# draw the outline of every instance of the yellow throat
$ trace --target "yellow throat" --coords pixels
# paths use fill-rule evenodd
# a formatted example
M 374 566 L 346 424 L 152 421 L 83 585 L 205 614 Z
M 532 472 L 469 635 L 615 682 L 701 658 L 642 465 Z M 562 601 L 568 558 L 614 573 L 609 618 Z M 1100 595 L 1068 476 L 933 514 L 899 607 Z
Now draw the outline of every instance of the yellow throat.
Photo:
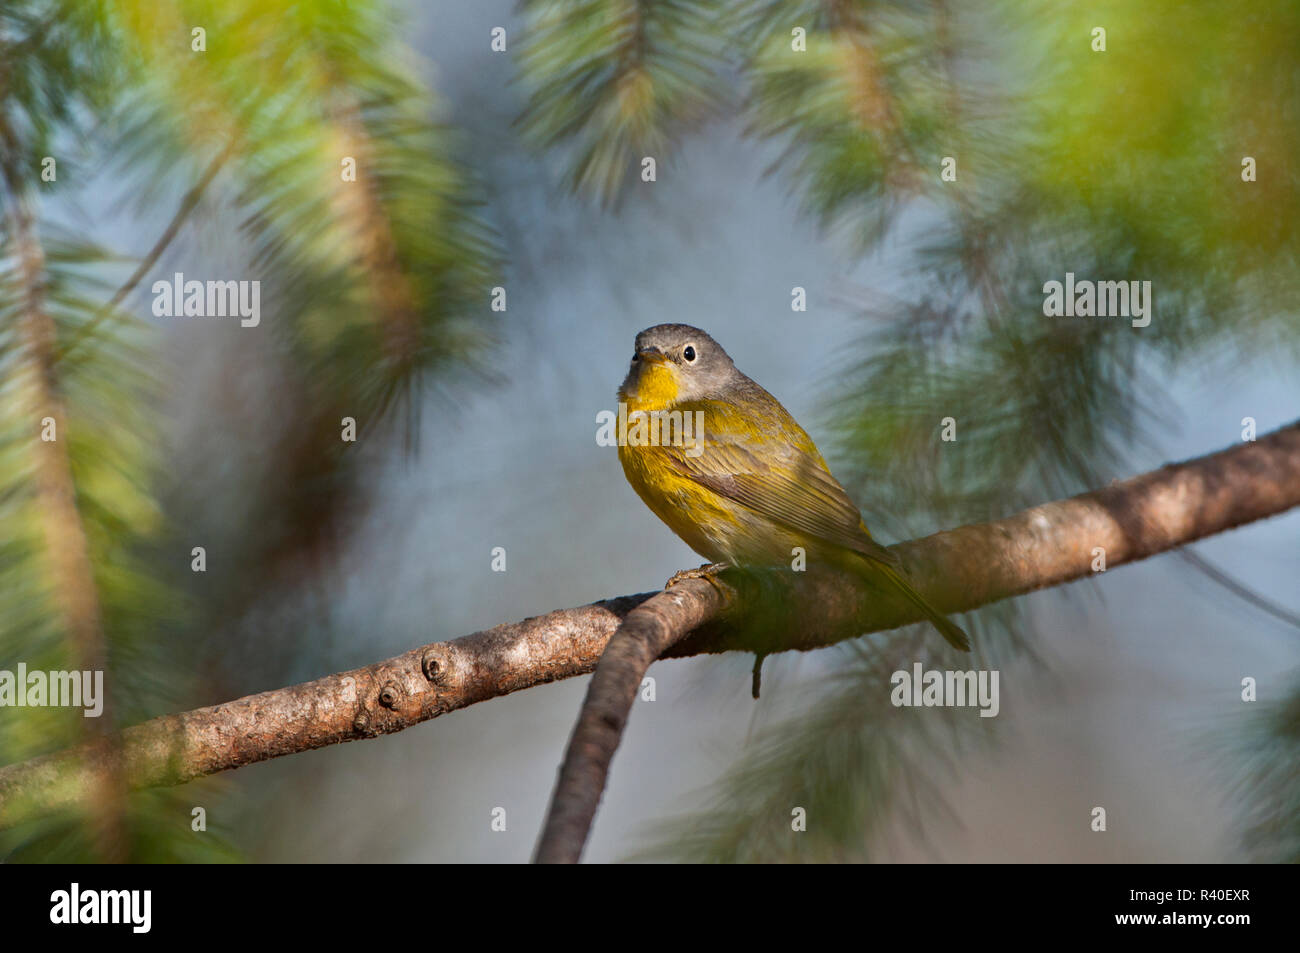
M 647 364 L 642 370 L 636 382 L 634 391 L 620 390 L 619 398 L 628 405 L 628 412 L 639 411 L 668 410 L 677 402 L 679 389 L 675 373 L 666 363 L 660 361 Z

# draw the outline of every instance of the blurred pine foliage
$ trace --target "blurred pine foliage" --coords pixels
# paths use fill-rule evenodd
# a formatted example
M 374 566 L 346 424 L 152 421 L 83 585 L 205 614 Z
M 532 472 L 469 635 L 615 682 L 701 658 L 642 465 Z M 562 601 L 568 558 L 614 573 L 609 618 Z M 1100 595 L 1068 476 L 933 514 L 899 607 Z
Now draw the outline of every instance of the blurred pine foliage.
M 339 435 L 342 416 L 401 438 L 413 434 L 420 388 L 472 370 L 488 341 L 480 319 L 498 262 L 497 239 L 480 213 L 473 177 L 457 160 L 457 138 L 442 122 L 387 3 L 265 0 L 19 0 L 0 7 L 0 170 L 4 172 L 0 254 L 0 670 L 105 668 L 112 710 L 98 721 L 58 708 L 8 708 L 0 713 L 0 762 L 17 761 L 207 698 L 193 648 L 223 625 L 276 569 L 331 535 L 331 515 L 358 477 Z M 77 239 L 79 229 L 52 216 L 76 217 L 78 171 L 115 170 L 133 212 L 165 219 L 178 194 L 189 193 L 137 278 L 147 283 L 196 208 L 206 201 L 235 209 L 250 273 L 273 292 L 262 308 L 277 315 L 268 331 L 291 373 L 283 409 L 296 414 L 233 532 L 247 546 L 233 554 L 240 573 L 193 582 L 188 543 L 169 522 L 170 474 L 159 451 L 158 396 L 167 374 L 146 327 L 127 310 L 132 260 Z M 0 834 L 0 856 L 8 860 L 225 860 L 239 857 L 214 810 L 219 782 L 123 797 L 108 778 L 94 808 Z M 209 808 L 209 833 L 190 831 L 192 805 Z M 357 184 L 341 184 L 343 156 L 356 160 Z M 56 181 L 41 180 L 43 157 L 60 157 Z M 42 417 L 56 418 L 58 440 L 40 441 Z M 192 50 L 192 28 L 202 26 L 207 48 Z
M 60 709 L 0 710 L 0 762 L 75 744 L 90 733 L 212 699 L 214 673 L 193 664 L 195 639 L 222 640 L 268 579 L 308 564 L 343 532 L 337 517 L 364 474 L 337 432 L 343 414 L 396 438 L 412 436 L 422 387 L 445 395 L 491 344 L 480 319 L 501 257 L 475 182 L 387 3 L 367 0 L 9 0 L 0 18 L 0 669 L 107 666 L 113 708 L 100 724 Z M 863 341 L 831 383 L 842 476 L 885 536 L 905 537 L 1094 486 L 1122 473 L 1175 415 L 1155 378 L 1228 359 L 1295 368 L 1297 267 L 1300 7 L 1278 0 L 1241 7 L 1203 2 L 1069 4 L 1055 0 L 958 4 L 943 0 L 657 0 L 527 0 L 516 62 L 526 104 L 518 126 L 530 142 L 557 155 L 576 194 L 616 207 L 648 154 L 669 168 L 682 142 L 713 118 L 738 112 L 753 139 L 777 144 L 779 174 L 811 218 L 866 257 L 890 242 L 911 244 L 916 298 L 862 303 Z M 844 648 L 836 676 L 809 712 L 772 732 L 689 816 L 668 823 L 647 856 L 701 860 L 858 859 L 882 856 L 878 837 L 891 810 L 917 821 L 941 811 L 945 772 L 997 739 L 986 722 L 895 718 L 880 681 L 904 659 L 929 658 L 930 643 L 907 630 Z M 249 277 L 264 279 L 268 334 L 284 373 L 280 428 L 250 484 L 228 487 L 221 517 L 181 510 L 156 411 L 168 368 L 129 303 L 199 216 L 215 205 L 235 212 Z M 116 807 L 111 789 L 88 817 L 65 815 L 0 836 L 4 859 L 230 860 L 239 856 L 221 830 L 193 835 L 189 809 L 222 796 L 218 783 L 134 795 Z M 1248 844 L 1263 856 L 1296 860 L 1297 691 L 1241 728 Z M 1071 272 L 1094 278 L 1151 280 L 1158 293 L 1151 326 L 1042 317 L 1042 282 Z M 76 183 L 110 168 L 133 214 L 173 222 L 143 264 L 79 237 Z M 1032 655 L 1033 640 L 1013 602 L 968 618 L 989 667 Z M 795 844 L 763 835 L 794 797 L 826 822 Z M 186 563 L 195 526 L 223 543 L 226 565 L 197 585 Z M 963 439 L 935 450 L 935 421 L 958 415 Z M 339 188 L 342 155 L 358 160 L 358 187 Z M 58 181 L 40 179 L 43 157 L 59 156 Z M 1241 182 L 1244 155 L 1257 160 L 1258 182 Z M 38 439 L 45 416 L 57 419 L 58 441 Z M 939 179 L 943 157 L 956 158 L 956 182 Z M 1107 52 L 1090 49 L 1095 26 L 1107 28 Z M 191 50 L 193 27 L 205 29 L 206 51 Z
M 868 524 L 897 539 L 996 516 L 1124 476 L 1177 418 L 1157 382 L 1161 374 L 1208 368 L 1228 357 L 1294 372 L 1300 335 L 1296 228 L 1300 218 L 1300 67 L 1300 6 L 1281 0 L 1236 7 L 1206 2 L 1068 4 L 1057 0 L 958 4 L 945 0 L 741 0 L 676 20 L 692 42 L 650 28 L 643 15 L 660 4 L 608 1 L 575 6 L 558 2 L 526 4 L 535 28 L 519 67 L 532 95 L 522 121 L 541 145 L 585 144 L 568 162 L 573 189 L 608 205 L 631 183 L 641 154 L 671 163 L 702 104 L 735 103 L 752 137 L 779 147 L 774 168 L 815 221 L 865 257 L 889 243 L 912 252 L 914 299 L 863 302 L 861 347 L 828 385 L 843 466 L 836 471 L 863 503 Z M 703 860 L 858 859 L 881 856 L 874 839 L 884 815 L 980 738 L 988 727 L 898 718 L 869 700 L 885 697 L 888 673 L 922 651 L 905 631 L 848 650 L 835 680 L 804 715 L 776 729 L 702 800 L 706 807 L 660 828 L 650 858 Z M 1299 861 L 1294 844 L 1295 718 L 1281 714 L 1258 718 L 1248 746 L 1275 756 L 1242 794 L 1258 830 L 1290 829 L 1280 854 Z M 1082 278 L 1151 280 L 1157 305 L 1150 326 L 1135 330 L 1119 319 L 1044 318 L 1042 284 L 1071 271 Z M 1014 602 L 976 613 L 980 668 L 1030 654 L 1032 643 Z M 823 834 L 773 840 L 762 832 L 787 829 L 788 804 L 804 804 L 821 819 Z M 637 71 L 636 110 L 614 108 L 623 78 L 641 61 L 669 66 Z M 938 421 L 959 418 L 961 439 L 938 445 Z M 1244 156 L 1256 159 L 1258 181 L 1242 182 Z M 939 176 L 945 156 L 956 160 L 956 181 Z M 1093 28 L 1106 28 L 1106 51 L 1093 51 Z

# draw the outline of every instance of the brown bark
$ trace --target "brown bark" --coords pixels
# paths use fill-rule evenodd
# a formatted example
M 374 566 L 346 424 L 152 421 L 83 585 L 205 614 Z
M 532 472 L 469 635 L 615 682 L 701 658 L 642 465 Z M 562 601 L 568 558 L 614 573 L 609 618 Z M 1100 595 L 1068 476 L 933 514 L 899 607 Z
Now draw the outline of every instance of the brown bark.
M 805 650 L 919 620 L 912 608 L 864 592 L 856 581 L 826 570 L 761 578 L 727 575 L 723 586 L 735 592 L 726 602 L 708 583 L 686 583 L 663 594 L 642 593 L 555 612 L 412 651 L 371 666 L 189 712 L 162 717 L 125 730 L 117 740 L 118 750 L 88 745 L 0 768 L 0 828 L 85 801 L 90 779 L 107 758 L 120 757 L 124 777 L 135 788 L 172 784 L 288 754 L 401 730 L 444 713 L 531 686 L 593 671 L 609 638 L 631 611 L 653 597 L 656 619 L 646 621 L 653 643 L 629 656 L 635 663 L 658 642 L 690 625 L 695 629 L 659 656 L 678 657 L 708 652 Z M 1093 547 L 1105 547 L 1108 570 L 1300 505 L 1300 422 L 1259 439 L 1066 500 L 1047 503 L 1002 520 L 959 528 L 895 546 L 919 591 L 940 609 L 954 613 L 1092 574 Z
M 602 653 L 567 750 L 534 860 L 540 863 L 577 863 L 603 790 L 608 770 L 646 670 L 665 650 L 700 625 L 717 615 L 727 602 L 721 588 L 701 579 L 689 579 L 646 600 L 628 614 Z

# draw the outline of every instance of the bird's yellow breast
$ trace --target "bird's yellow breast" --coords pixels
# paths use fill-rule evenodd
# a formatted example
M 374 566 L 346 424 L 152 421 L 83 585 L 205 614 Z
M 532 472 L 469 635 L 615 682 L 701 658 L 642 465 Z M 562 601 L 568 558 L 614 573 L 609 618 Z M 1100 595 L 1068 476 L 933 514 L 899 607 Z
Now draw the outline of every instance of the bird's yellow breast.
M 735 555 L 728 539 L 741 529 L 737 522 L 734 503 L 682 475 L 672 463 L 671 455 L 677 448 L 667 447 L 621 445 L 618 449 L 619 458 L 628 482 L 651 511 L 696 552 L 713 561 L 725 560 Z
M 700 421 L 691 445 L 620 441 L 618 453 L 626 478 L 646 506 L 694 550 L 712 561 L 746 565 L 776 564 L 789 560 L 793 546 L 810 546 L 807 535 L 758 512 L 709 482 L 737 477 L 756 477 L 760 485 L 766 473 L 790 476 L 796 466 L 825 469 L 825 464 L 811 440 L 774 399 L 752 399 L 742 404 L 728 400 L 680 401 L 675 368 L 654 363 L 643 365 L 619 392 L 628 414 L 673 411 Z M 771 493 L 784 492 L 775 481 Z

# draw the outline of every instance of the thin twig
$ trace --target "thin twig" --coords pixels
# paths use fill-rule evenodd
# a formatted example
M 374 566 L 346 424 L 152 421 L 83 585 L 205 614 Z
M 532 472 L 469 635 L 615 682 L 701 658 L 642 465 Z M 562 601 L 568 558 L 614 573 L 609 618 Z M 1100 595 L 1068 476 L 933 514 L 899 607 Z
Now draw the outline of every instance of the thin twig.
M 236 140 L 232 138 L 206 168 L 198 181 L 186 192 L 172 218 L 161 235 L 133 272 L 117 290 L 110 300 L 97 311 L 94 317 L 83 326 L 55 356 L 55 362 L 63 360 L 83 342 L 92 335 L 108 320 L 116 314 L 117 308 L 156 263 L 175 238 L 211 183 L 233 154 L 236 147 Z
M 651 663 L 670 647 L 721 610 L 725 601 L 721 585 L 700 579 L 688 579 L 642 603 L 626 617 L 601 655 L 568 747 L 534 859 L 539 863 L 577 863 L 602 794 L 610 765 L 643 678 Z

